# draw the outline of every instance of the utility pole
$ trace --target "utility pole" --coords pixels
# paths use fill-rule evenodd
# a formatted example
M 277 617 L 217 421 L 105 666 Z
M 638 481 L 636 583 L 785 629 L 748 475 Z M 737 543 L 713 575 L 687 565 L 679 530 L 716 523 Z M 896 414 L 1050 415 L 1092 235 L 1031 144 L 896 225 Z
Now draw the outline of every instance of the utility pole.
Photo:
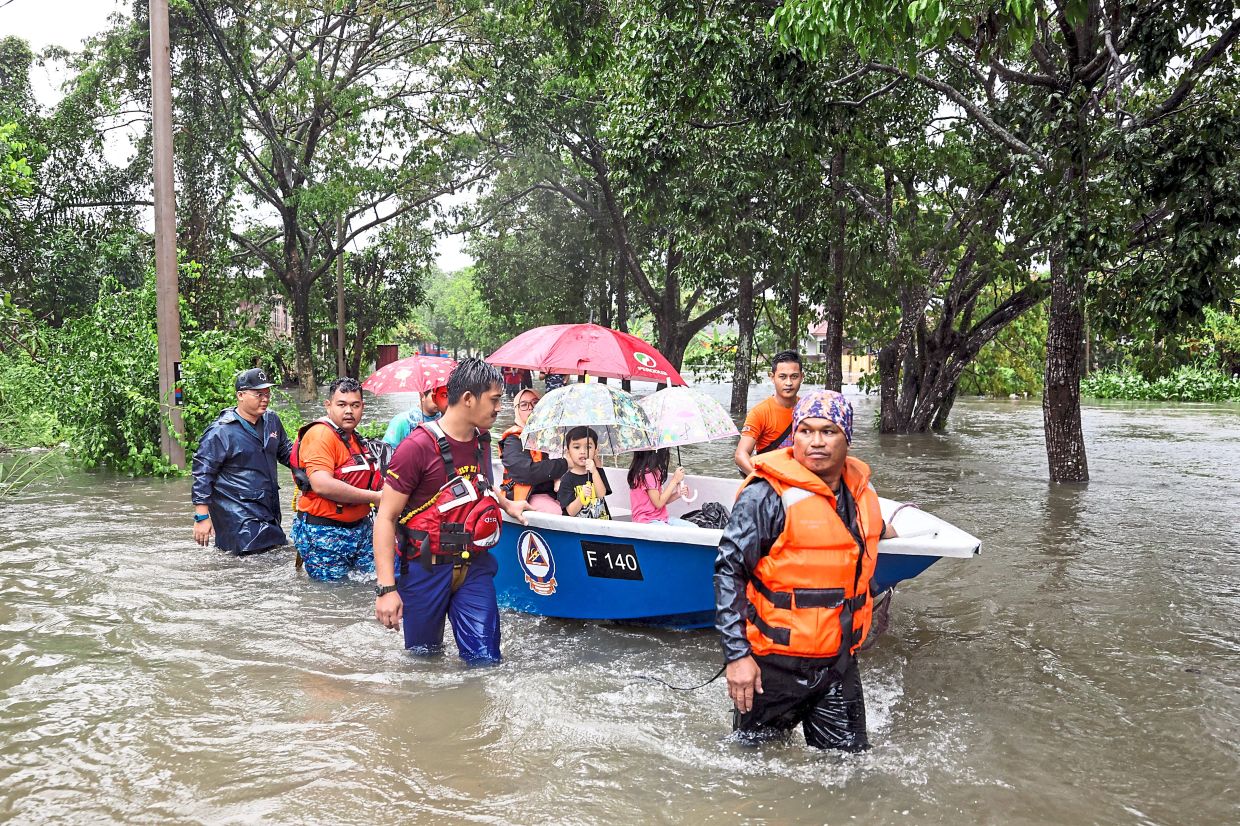
M 185 467 L 184 424 L 181 412 L 180 362 L 181 358 L 178 281 L 175 224 L 175 201 L 172 151 L 173 147 L 168 0 L 149 0 L 152 90 L 152 122 L 153 126 L 155 254 L 157 275 L 157 327 L 161 424 L 161 450 L 166 459 L 177 467 Z
M 344 251 L 345 229 L 344 217 L 339 217 L 338 222 L 338 251 L 336 265 L 336 299 L 337 331 L 336 335 L 337 365 L 337 377 L 346 377 L 345 335 L 346 337 L 344 282 Z

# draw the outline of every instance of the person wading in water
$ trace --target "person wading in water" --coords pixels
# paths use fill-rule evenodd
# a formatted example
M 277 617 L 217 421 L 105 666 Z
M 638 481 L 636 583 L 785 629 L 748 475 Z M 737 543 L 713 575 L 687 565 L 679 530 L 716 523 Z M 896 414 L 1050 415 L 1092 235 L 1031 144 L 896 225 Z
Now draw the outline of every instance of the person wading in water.
M 494 577 L 498 563 L 488 550 L 498 542 L 501 525 L 501 510 L 526 525 L 527 502 L 513 502 L 492 484 L 489 429 L 497 417 L 504 391 L 500 371 L 480 359 L 466 358 L 455 367 L 448 379 L 447 409 L 440 420 L 419 425 L 400 445 L 391 459 L 374 524 L 374 554 L 377 578 L 375 617 L 389 629 L 403 625 L 406 649 L 422 655 L 442 652 L 445 619 L 450 619 L 460 656 L 470 665 L 500 662 L 500 626 Z
M 810 747 L 859 751 L 868 748 L 863 691 L 856 654 L 870 629 L 872 609 L 870 587 L 880 538 L 894 538 L 895 530 L 884 523 L 868 465 L 849 455 L 854 411 L 839 392 L 825 390 L 813 392 L 800 401 L 793 412 L 793 446 L 756 457 L 754 471 L 741 489 L 721 540 L 715 567 L 717 626 L 722 635 L 729 695 L 735 707 L 734 728 L 742 739 L 751 742 L 781 735 L 800 723 Z
M 192 501 L 195 508 L 193 537 L 199 545 L 208 546 L 213 532 L 219 549 L 243 556 L 287 545 L 287 539 L 282 527 L 276 463 L 288 466 L 292 445 L 277 414 L 269 410 L 272 383 L 262 369 L 254 368 L 239 373 L 235 379 L 236 406 L 225 410 L 203 433 L 192 461 Z
M 745 476 L 753 472 L 752 453 L 762 454 L 792 445 L 792 412 L 798 401 L 803 375 L 801 360 L 797 352 L 789 350 L 778 353 L 773 359 L 770 375 L 774 388 L 774 394 L 750 410 L 746 418 L 734 455 L 735 464 Z

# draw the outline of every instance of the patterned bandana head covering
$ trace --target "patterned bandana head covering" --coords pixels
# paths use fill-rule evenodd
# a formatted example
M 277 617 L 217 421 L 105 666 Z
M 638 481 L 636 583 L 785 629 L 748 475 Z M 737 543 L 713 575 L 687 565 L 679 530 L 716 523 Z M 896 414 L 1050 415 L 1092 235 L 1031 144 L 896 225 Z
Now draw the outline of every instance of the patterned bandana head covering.
M 847 443 L 851 445 L 853 426 L 853 410 L 851 405 L 841 393 L 831 390 L 816 390 L 802 397 L 794 409 L 793 416 L 793 432 L 797 430 L 801 422 L 808 418 L 822 418 L 832 421 L 843 430 Z

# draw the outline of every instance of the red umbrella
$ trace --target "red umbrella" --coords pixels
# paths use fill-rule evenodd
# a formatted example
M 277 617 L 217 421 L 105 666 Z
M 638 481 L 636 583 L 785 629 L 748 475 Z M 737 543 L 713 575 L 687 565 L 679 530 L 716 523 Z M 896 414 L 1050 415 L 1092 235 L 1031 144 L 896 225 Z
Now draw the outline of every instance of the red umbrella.
M 687 384 L 678 372 L 660 352 L 638 337 L 594 324 L 570 324 L 539 327 L 518 335 L 500 348 L 486 360 L 492 364 L 536 370 L 643 380 L 674 385 Z
M 373 393 L 380 394 L 400 392 L 425 392 L 447 384 L 448 377 L 456 363 L 450 358 L 416 355 L 395 361 L 376 371 L 364 381 L 362 386 Z

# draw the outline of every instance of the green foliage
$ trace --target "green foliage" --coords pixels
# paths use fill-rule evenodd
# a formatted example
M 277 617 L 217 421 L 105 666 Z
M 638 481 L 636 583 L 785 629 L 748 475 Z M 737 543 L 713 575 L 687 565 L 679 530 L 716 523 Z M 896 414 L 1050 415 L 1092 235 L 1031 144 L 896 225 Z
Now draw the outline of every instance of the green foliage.
M 1047 306 L 1044 301 L 1006 327 L 990 342 L 981 349 L 976 357 L 963 372 L 958 385 L 960 395 L 980 395 L 1002 397 L 1014 394 L 1034 396 L 1039 395 L 1043 388 L 1048 316 Z
M 100 295 L 90 313 L 70 320 L 59 329 L 36 324 L 36 332 L 14 337 L 21 324 L 11 310 L 6 329 L 21 346 L 9 346 L 0 367 L 0 442 L 9 445 L 49 444 L 64 439 L 72 456 L 85 467 L 105 467 L 134 475 L 175 473 L 160 454 L 160 422 L 154 276 L 152 272 L 138 288 L 128 288 L 111 278 L 103 279 Z M 183 310 L 182 379 L 188 455 L 192 455 L 198 437 L 222 409 L 235 405 L 233 382 L 236 372 L 266 360 L 270 348 L 261 330 L 250 328 L 203 330 Z M 280 412 L 291 429 L 302 419 L 295 407 Z
M 424 323 L 440 346 L 456 354 L 463 350 L 489 353 L 523 328 L 514 326 L 512 317 L 503 318 L 492 315 L 474 280 L 474 269 L 470 267 L 450 274 L 442 274 L 429 285 L 426 303 L 422 311 Z
M 28 455 L 5 461 L 0 461 L 0 499 L 16 496 L 38 482 L 59 476 L 52 458 L 59 454 L 52 451 L 45 451 L 32 456 Z
M 33 193 L 32 170 L 25 155 L 27 145 L 14 137 L 18 129 L 18 123 L 0 123 L 0 218 L 9 219 L 13 212 L 11 204 L 16 198 L 29 195 Z
M 1085 396 L 1103 399 L 1144 400 L 1192 402 L 1240 401 L 1240 377 L 1227 375 L 1212 366 L 1186 365 L 1178 368 L 1170 374 L 1151 381 L 1131 370 L 1111 370 L 1093 373 L 1082 381 L 1081 392 Z
M 723 333 L 716 330 L 711 330 L 697 336 L 686 350 L 681 372 L 686 375 L 692 375 L 696 381 L 709 382 L 724 382 L 732 380 L 738 345 L 738 336 L 734 333 Z
M 1199 356 L 1211 362 L 1226 374 L 1234 376 L 1240 373 L 1240 319 L 1235 312 L 1226 313 L 1214 308 L 1206 308 L 1204 318 L 1193 341 Z

